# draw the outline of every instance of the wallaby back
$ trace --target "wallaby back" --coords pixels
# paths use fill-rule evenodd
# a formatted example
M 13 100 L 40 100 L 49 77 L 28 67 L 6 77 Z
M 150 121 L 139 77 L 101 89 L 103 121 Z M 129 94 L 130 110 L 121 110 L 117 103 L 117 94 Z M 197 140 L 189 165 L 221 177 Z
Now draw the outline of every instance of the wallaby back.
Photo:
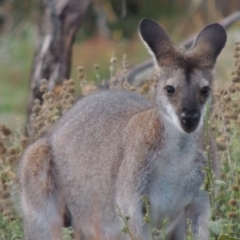
M 159 71 L 159 81 L 154 102 L 153 104 L 138 94 L 124 91 L 105 91 L 91 95 L 76 103 L 58 122 L 46 135 L 28 148 L 23 156 L 20 171 L 20 179 L 22 187 L 22 201 L 24 216 L 26 239 L 57 239 L 61 236 L 62 217 L 66 207 L 71 215 L 75 239 L 85 239 L 89 240 L 100 239 L 129 239 L 129 236 L 121 232 L 123 222 L 116 209 L 116 204 L 124 216 L 129 216 L 128 225 L 132 239 L 143 240 L 151 240 L 151 235 L 148 225 L 142 220 L 147 211 L 141 196 L 146 196 L 150 205 L 150 220 L 152 226 L 161 229 L 163 220 L 168 218 L 169 222 L 166 231 L 167 239 L 176 240 L 182 240 L 186 238 L 188 217 L 192 222 L 192 229 L 195 239 L 208 240 L 207 222 L 210 215 L 208 194 L 200 189 L 204 179 L 203 169 L 207 162 L 204 153 L 204 129 L 203 122 L 206 106 L 211 99 L 212 69 L 218 55 L 225 44 L 226 36 L 224 29 L 218 24 L 209 25 L 201 31 L 195 42 L 194 47 L 189 53 L 184 53 L 176 49 L 163 29 L 155 22 L 149 19 L 144 19 L 140 24 L 140 34 L 154 56 Z M 216 149 L 212 148 L 212 156 L 216 170 L 218 167 Z

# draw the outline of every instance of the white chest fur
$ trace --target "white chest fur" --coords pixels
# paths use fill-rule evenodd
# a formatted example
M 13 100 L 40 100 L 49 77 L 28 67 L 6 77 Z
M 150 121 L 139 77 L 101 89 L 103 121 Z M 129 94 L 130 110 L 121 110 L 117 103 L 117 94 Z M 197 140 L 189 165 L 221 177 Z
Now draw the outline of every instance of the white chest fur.
M 190 204 L 198 191 L 203 181 L 203 175 L 201 172 L 204 162 L 203 154 L 199 150 L 198 145 L 193 136 L 195 135 L 187 134 L 177 136 L 168 143 L 164 149 L 157 152 L 153 155 L 152 163 L 153 163 L 148 185 L 146 191 L 149 200 L 151 212 L 151 219 L 154 225 L 159 225 L 163 219 L 167 219 L 171 221 L 181 214 L 186 206 Z

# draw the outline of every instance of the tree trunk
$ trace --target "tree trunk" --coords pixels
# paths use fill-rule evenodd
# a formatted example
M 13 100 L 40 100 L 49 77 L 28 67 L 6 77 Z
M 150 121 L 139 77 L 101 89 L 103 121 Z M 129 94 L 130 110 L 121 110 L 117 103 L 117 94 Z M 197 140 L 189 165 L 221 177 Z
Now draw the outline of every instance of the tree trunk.
M 41 20 L 39 24 L 39 32 L 38 43 L 35 52 L 30 80 L 30 86 L 28 104 L 27 113 L 28 111 L 28 123 L 31 112 L 33 101 L 37 98 L 41 100 L 42 96 L 41 92 L 39 90 L 40 81 L 43 79 L 47 79 L 49 83 L 49 89 L 53 90 L 55 86 L 62 83 L 64 79 L 68 79 L 70 74 L 72 54 L 72 47 L 75 35 L 82 23 L 87 8 L 91 0 L 40 0 L 43 8 L 43 12 Z

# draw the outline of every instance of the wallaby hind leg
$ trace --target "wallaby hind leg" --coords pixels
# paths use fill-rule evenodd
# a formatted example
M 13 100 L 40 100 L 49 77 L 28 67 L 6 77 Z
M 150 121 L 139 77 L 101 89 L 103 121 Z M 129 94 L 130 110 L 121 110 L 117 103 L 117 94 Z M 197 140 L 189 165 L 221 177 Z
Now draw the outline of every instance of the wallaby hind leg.
M 40 139 L 28 148 L 24 154 L 23 157 L 20 168 L 20 180 L 22 189 L 21 196 L 23 210 L 25 239 L 30 240 L 54 240 L 61 239 L 63 221 L 63 206 L 55 188 L 53 182 L 51 170 L 51 151 L 46 139 Z

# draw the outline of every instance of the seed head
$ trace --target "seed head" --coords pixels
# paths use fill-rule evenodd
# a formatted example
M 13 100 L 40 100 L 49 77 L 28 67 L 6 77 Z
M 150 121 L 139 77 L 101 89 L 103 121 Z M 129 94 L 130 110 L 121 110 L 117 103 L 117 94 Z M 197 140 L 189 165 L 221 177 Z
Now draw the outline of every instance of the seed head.
M 117 62 L 117 58 L 113 57 L 110 59 L 110 63 L 112 64 Z
M 84 68 L 82 66 L 78 66 L 77 69 L 77 71 L 82 72 L 84 71 Z
M 237 192 L 239 191 L 239 186 L 237 185 L 233 185 L 232 187 L 232 191 Z
M 20 138 L 22 139 L 20 140 L 21 142 L 22 147 L 25 148 L 28 142 L 28 138 L 24 136 Z
M 0 154 L 3 155 L 6 151 L 6 149 L 3 143 L 3 142 L 0 141 Z
M 238 52 L 235 52 L 234 57 L 235 58 L 239 58 L 239 56 Z
M 237 218 L 238 216 L 237 212 L 233 211 L 229 212 L 227 213 L 229 214 L 227 214 L 229 218 Z
M 40 85 L 43 85 L 41 86 L 46 85 L 47 86 L 48 85 L 48 81 L 46 79 L 42 79 L 40 83 Z
M 37 105 L 39 104 L 35 105 L 34 105 L 32 109 L 32 112 L 37 113 L 41 110 L 41 105 Z
M 75 83 L 73 79 L 69 79 L 67 82 L 67 85 L 70 86 L 74 86 L 75 84 Z
M 237 204 L 237 200 L 233 198 L 229 200 L 229 205 L 234 206 L 238 205 Z
M 42 92 L 42 93 L 47 91 L 48 90 L 48 86 L 46 85 L 41 85 L 40 88 L 40 92 Z
M 11 130 L 4 125 L 0 125 L 0 132 L 2 132 L 4 136 L 9 136 L 11 134 Z
M 15 147 L 11 147 L 9 148 L 8 149 L 8 153 L 11 155 L 15 155 L 17 151 Z
M 97 64 L 94 64 L 95 71 L 96 70 L 97 70 L 101 67 Z
M 40 100 L 39 99 L 35 99 L 34 102 L 35 105 L 38 105 L 36 104 L 40 105 Z

